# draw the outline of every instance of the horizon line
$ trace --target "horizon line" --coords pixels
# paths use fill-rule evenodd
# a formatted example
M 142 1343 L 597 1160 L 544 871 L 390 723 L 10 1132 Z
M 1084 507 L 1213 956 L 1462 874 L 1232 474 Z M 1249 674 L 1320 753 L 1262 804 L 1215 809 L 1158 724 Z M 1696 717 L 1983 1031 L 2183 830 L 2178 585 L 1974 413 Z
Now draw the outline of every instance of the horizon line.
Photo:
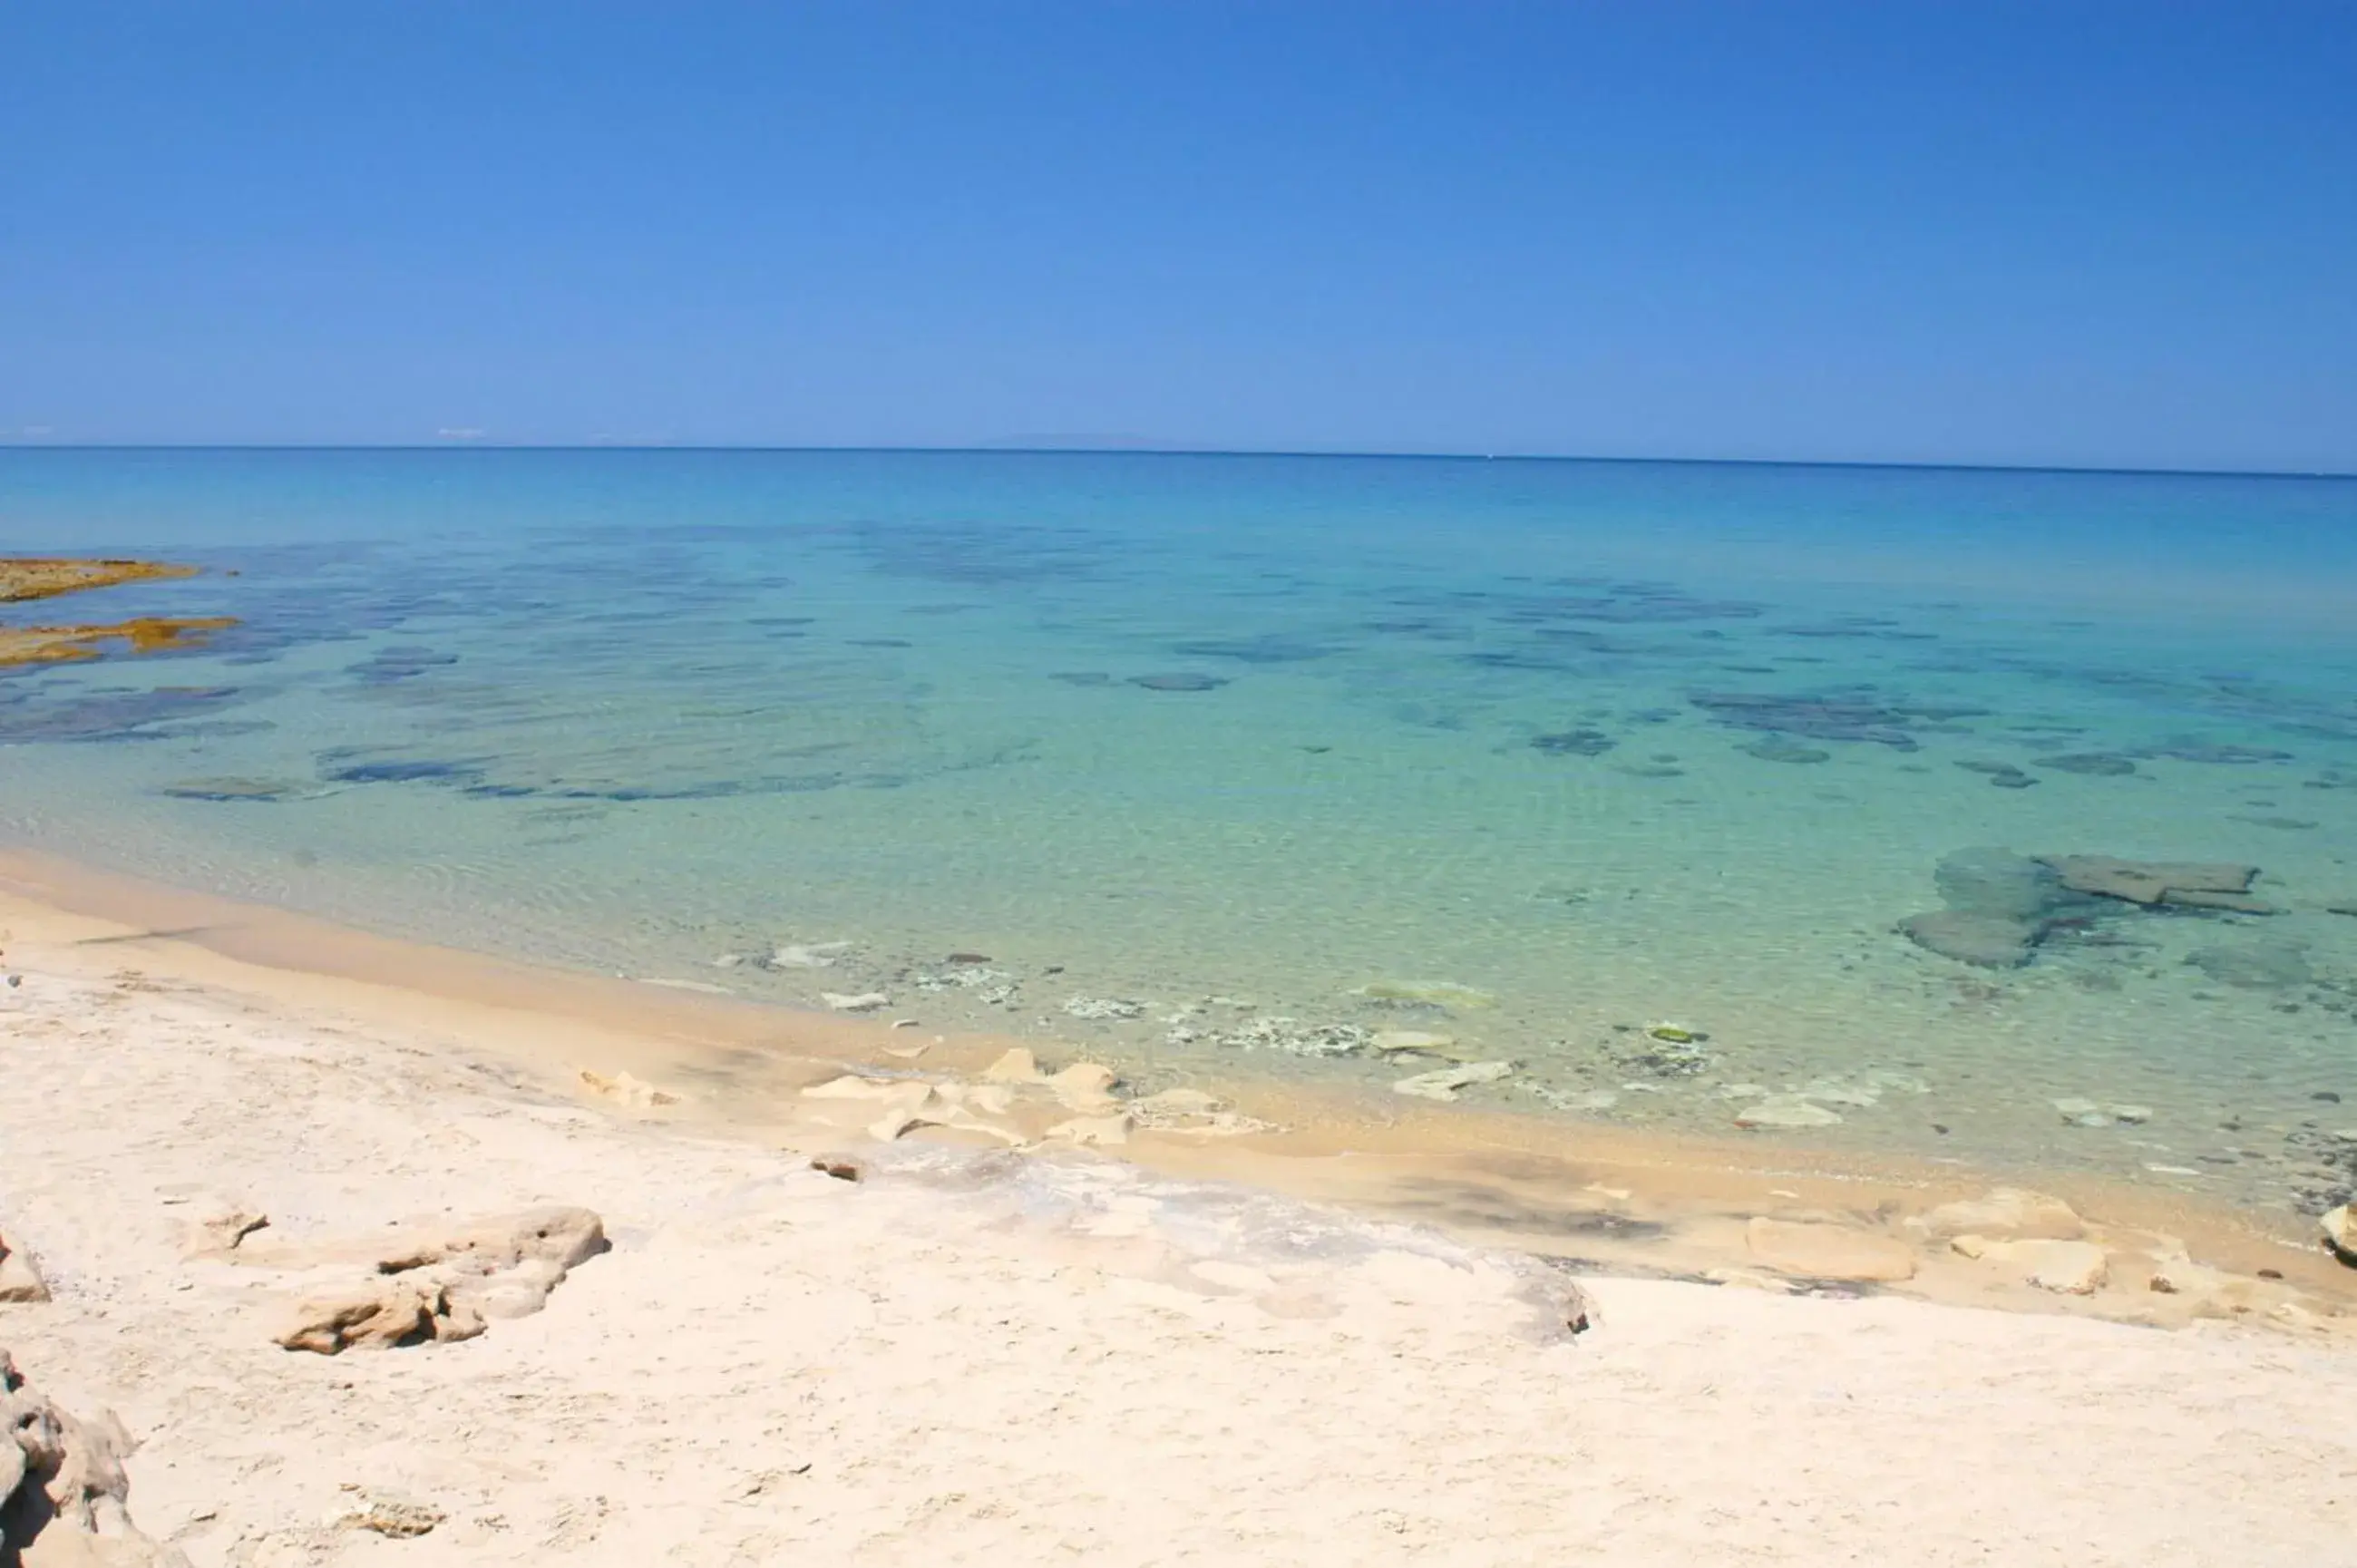
M 1197 458 L 1269 457 L 1320 459 L 1866 469 L 2113 476 L 2307 479 L 2357 479 L 2357 469 L 2285 469 L 2136 467 L 2096 464 L 1982 463 L 1931 460 L 1663 456 L 1614 455 L 1380 450 L 999 444 L 924 445 L 514 441 L 253 442 L 56 441 L 0 438 L 0 453 L 43 451 L 91 452 L 567 452 L 954 456 L 1032 456 Z

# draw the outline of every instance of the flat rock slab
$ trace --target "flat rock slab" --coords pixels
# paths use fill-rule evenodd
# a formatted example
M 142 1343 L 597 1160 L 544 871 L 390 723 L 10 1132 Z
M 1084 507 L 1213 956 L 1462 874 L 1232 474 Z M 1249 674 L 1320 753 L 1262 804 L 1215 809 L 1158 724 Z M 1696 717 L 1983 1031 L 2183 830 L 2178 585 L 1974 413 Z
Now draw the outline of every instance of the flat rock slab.
M 2093 1294 L 2108 1280 L 2107 1256 L 2102 1247 L 2084 1240 L 2045 1239 L 1998 1240 L 1977 1235 L 1961 1235 L 1951 1240 L 1952 1249 L 1964 1257 L 1987 1261 L 2019 1270 L 2028 1283 L 2057 1294 Z
M 1996 1188 L 1980 1197 L 1939 1205 L 1922 1218 L 1931 1234 L 1945 1239 L 1972 1233 L 1996 1238 L 2078 1240 L 2083 1233 L 2083 1222 L 2066 1202 L 2050 1196 L 2017 1188 Z
M 2178 863 L 2137 862 L 2096 854 L 2041 857 L 2070 890 L 2150 906 L 2168 902 L 2234 908 L 2244 905 L 2224 900 L 2242 899 L 2256 905 L 2247 895 L 2259 868 L 2253 865 L 2221 863 Z
M 1844 1226 L 1755 1217 L 1749 1223 L 1746 1233 L 1747 1251 L 1754 1260 L 1781 1273 L 1818 1279 L 1865 1282 L 1898 1282 L 1912 1278 L 1917 1270 L 1917 1254 L 1911 1247 L 1894 1238 Z
M 1738 1112 L 1734 1119 L 1737 1126 L 1748 1130 L 1766 1128 L 1803 1128 L 1838 1124 L 1843 1120 L 1839 1114 L 1807 1098 L 1796 1095 L 1774 1095 L 1760 1100 Z
M 2028 964 L 2045 927 L 2039 921 L 1951 909 L 1916 915 L 1900 922 L 1899 930 L 1917 946 L 1945 958 L 1986 968 L 2018 968 Z
M 1512 1064 L 1503 1061 L 1469 1063 L 1403 1079 L 1393 1084 L 1394 1093 L 1414 1097 L 1446 1101 L 1457 1101 L 1460 1090 L 1501 1079 L 1512 1072 Z

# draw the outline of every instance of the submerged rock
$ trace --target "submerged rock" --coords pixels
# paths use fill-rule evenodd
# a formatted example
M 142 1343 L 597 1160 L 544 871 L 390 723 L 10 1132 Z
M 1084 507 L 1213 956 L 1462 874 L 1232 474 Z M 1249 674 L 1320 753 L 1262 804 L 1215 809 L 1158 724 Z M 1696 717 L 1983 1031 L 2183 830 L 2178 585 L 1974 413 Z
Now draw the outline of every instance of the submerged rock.
M 2045 928 L 2038 921 L 1950 909 L 1916 915 L 1900 921 L 1898 929 L 1914 944 L 1937 955 L 1984 968 L 2003 969 L 2028 965 Z
M 1980 846 L 1954 852 L 1940 860 L 1932 875 L 1935 887 L 1949 910 L 2017 920 L 2034 920 L 2050 912 L 2063 893 L 2060 875 L 2047 864 L 2000 847 Z
M 1130 683 L 1152 691 L 1179 693 L 1188 693 L 1210 691 L 1230 683 L 1225 678 L 1189 672 L 1170 672 L 1132 677 Z
M 2050 1102 L 2067 1125 L 2093 1128 L 2110 1127 L 2115 1124 L 2140 1125 L 2149 1122 L 2153 1113 L 2150 1108 L 2133 1104 L 2101 1104 L 2090 1100 L 2076 1098 L 2062 1098 Z
M 2120 777 L 2136 774 L 2137 769 L 2135 760 L 2127 757 L 2111 753 L 2077 753 L 2054 756 L 2038 759 L 2038 766 L 2060 771 L 2091 777 Z
M 2267 914 L 2271 908 L 2248 892 L 2260 869 L 2255 865 L 2228 863 L 2171 863 L 2130 861 L 2109 856 L 2079 854 L 2040 857 L 2058 875 L 2063 886 L 2072 891 L 2147 906 L 2166 904 Z
M 2188 956 L 2185 962 L 2220 983 L 2250 990 L 2287 990 L 2313 983 L 2315 973 L 2300 948 L 2288 944 L 2254 944 L 2246 946 L 2212 946 L 2199 950 Z
M 1600 756 L 1615 748 L 1619 742 L 1603 732 L 1591 728 L 1581 728 L 1571 731 L 1539 735 L 1533 737 L 1529 744 L 1533 748 L 1550 755 Z
M 1289 1016 L 1268 1016 L 1253 1019 L 1232 1029 L 1213 1033 L 1208 1037 L 1216 1045 L 1248 1050 L 1273 1049 L 1301 1056 L 1329 1057 L 1352 1054 L 1370 1045 L 1370 1032 L 1357 1025 L 1340 1024 L 1305 1025 Z
M 1447 1008 L 1483 1009 L 1494 1006 L 1496 999 L 1492 994 L 1469 986 L 1444 981 L 1377 981 L 1359 989 L 1358 994 L 1374 1001 L 1431 1005 Z
M 1145 1010 L 1145 1003 L 1131 1000 L 1073 995 L 1063 1003 L 1063 1012 L 1076 1018 L 1092 1021 L 1128 1020 L 1141 1016 Z
M 1962 769 L 1986 775 L 1993 786 L 2017 789 L 2033 787 L 2039 781 L 2014 765 L 2008 763 L 1966 759 L 1956 761 L 1955 766 Z
M 1867 697 L 1704 693 L 1689 699 L 1721 725 L 1811 739 L 1881 745 L 1901 751 L 1915 751 L 1919 745 L 1910 731 L 1919 721 L 1902 707 L 1883 703 Z
M 2194 763 L 2226 765 L 2248 765 L 2295 760 L 2293 753 L 2276 749 L 2232 745 L 2185 743 L 2151 748 L 2141 755 Z
M 1394 1082 L 1393 1090 L 1398 1094 L 1445 1101 L 1454 1101 L 1462 1089 L 1501 1079 L 1511 1075 L 1513 1065 L 1503 1060 L 1463 1064 Z
M 1746 1130 L 1803 1128 L 1838 1124 L 1843 1119 L 1839 1114 L 1805 1098 L 1794 1095 L 1776 1095 L 1761 1100 L 1738 1112 L 1734 1119 L 1736 1126 Z
M 166 797 L 211 802 L 278 802 L 311 792 L 311 787 L 298 782 L 237 777 L 184 779 L 159 787 L 156 792 Z
M 1452 1036 L 1423 1031 L 1394 1030 L 1377 1032 L 1370 1041 L 1374 1049 L 1383 1052 L 1407 1051 L 1431 1053 L 1452 1047 L 1455 1043 Z
M 768 961 L 767 966 L 772 970 L 833 968 L 841 956 L 853 947 L 849 940 L 833 940 L 824 942 L 783 944 L 775 947 Z
M 1786 764 L 1809 765 L 1830 761 L 1831 753 L 1820 748 L 1803 746 L 1781 736 L 1770 736 L 1739 748 L 1748 755 L 1759 759 Z

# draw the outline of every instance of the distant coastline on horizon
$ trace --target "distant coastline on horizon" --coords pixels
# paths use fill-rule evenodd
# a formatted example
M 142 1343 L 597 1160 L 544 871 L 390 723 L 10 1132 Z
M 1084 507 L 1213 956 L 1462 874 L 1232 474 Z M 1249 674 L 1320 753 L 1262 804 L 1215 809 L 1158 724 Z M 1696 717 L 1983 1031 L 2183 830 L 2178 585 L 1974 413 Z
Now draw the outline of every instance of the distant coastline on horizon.
M 133 452 L 272 451 L 355 452 L 709 452 L 984 456 L 1001 455 L 1361 459 L 1438 462 L 1878 470 L 2241 478 L 2357 479 L 2357 469 L 2225 468 L 1805 457 L 1637 455 L 1501 450 L 1494 452 L 1400 448 L 1219 446 L 1138 436 L 1013 436 L 941 445 L 842 445 L 637 439 L 503 440 L 487 435 L 370 442 L 235 442 L 76 441 L 51 437 L 24 438 L 0 434 L 0 451 Z

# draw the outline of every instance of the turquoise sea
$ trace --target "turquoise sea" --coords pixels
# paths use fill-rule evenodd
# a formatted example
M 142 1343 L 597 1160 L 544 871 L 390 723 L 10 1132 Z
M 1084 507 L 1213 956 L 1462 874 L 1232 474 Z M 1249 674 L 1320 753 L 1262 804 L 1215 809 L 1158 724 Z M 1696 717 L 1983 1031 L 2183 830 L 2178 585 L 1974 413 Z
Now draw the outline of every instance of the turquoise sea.
M 0 832 L 16 843 L 391 932 L 799 1005 L 880 993 L 882 1015 L 1037 1035 L 1119 1060 L 1142 1080 L 1246 1072 L 1388 1083 L 1467 1059 L 1514 1064 L 1465 1103 L 1720 1133 L 1770 1101 L 1763 1140 L 2110 1173 L 2271 1209 L 2317 1210 L 2347 1197 L 2357 1164 L 2357 479 L 1878 468 L 1236 456 L 700 451 L 15 451 L 0 452 L 0 552 L 149 554 L 213 567 L 204 577 L 14 607 L 17 622 L 226 613 L 242 623 L 201 650 L 0 677 Z M 2257 868 L 2244 895 L 2137 901 L 2215 869 L 2127 879 L 2041 862 L 2084 855 Z

